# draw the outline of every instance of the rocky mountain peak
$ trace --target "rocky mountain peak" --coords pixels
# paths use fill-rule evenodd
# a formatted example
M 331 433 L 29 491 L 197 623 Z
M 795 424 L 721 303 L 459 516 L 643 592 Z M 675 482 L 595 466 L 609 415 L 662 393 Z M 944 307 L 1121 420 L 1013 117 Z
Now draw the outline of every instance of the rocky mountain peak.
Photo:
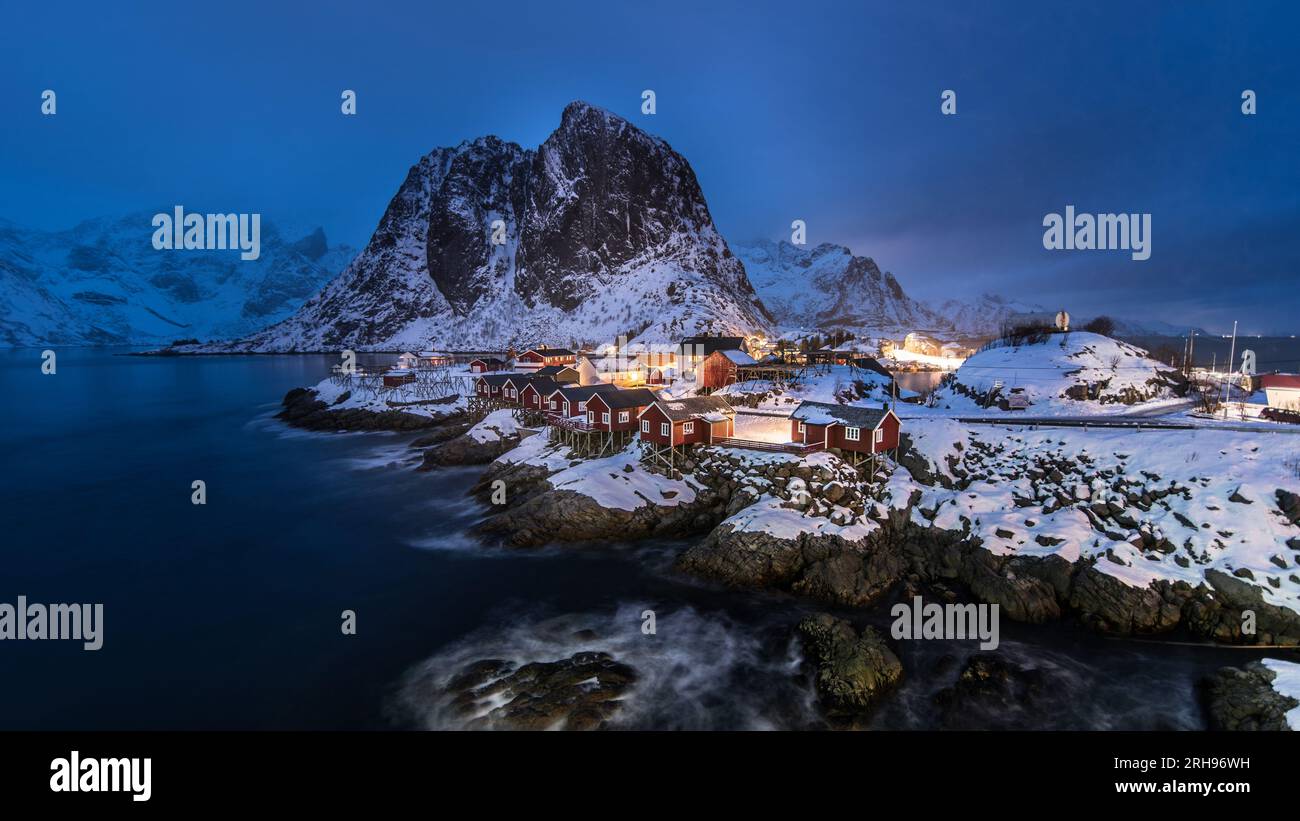
M 559 127 L 534 150 L 492 136 L 429 152 L 408 174 L 364 251 L 347 270 L 291 318 L 241 343 L 257 349 L 389 348 L 422 345 L 499 347 L 511 343 L 610 341 L 620 333 L 640 334 L 645 341 L 670 341 L 706 328 L 744 333 L 765 329 L 769 321 L 740 265 L 716 229 L 690 164 L 666 143 L 611 112 L 576 101 L 564 109 Z

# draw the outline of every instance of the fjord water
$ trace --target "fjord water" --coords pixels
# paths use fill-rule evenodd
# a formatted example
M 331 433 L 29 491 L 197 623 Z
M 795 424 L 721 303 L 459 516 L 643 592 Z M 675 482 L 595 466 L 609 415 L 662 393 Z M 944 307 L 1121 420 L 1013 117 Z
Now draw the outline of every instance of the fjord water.
M 685 543 L 605 544 L 522 553 L 482 547 L 464 535 L 483 512 L 464 495 L 480 471 L 466 467 L 417 474 L 410 434 L 313 434 L 288 429 L 272 418 L 286 390 L 318 381 L 331 363 L 318 356 L 136 357 L 119 350 L 60 349 L 55 375 L 42 375 L 40 350 L 1 352 L 4 522 L 0 601 L 104 603 L 103 649 L 89 653 L 72 641 L 0 641 L 0 729 L 379 728 L 439 725 L 419 708 L 421 693 L 402 692 L 405 673 L 427 662 L 450 667 L 488 656 L 548 661 L 587 646 L 609 650 L 641 672 L 623 726 L 715 728 L 821 727 L 807 674 L 800 671 L 792 626 L 813 607 L 782 595 L 725 592 L 672 574 L 670 561 Z M 1001 655 L 1019 664 L 1052 671 L 1048 707 L 986 716 L 986 726 L 1107 728 L 1201 727 L 1193 686 L 1199 676 L 1253 653 L 1107 641 L 1065 626 L 1021 627 L 1003 623 Z M 912 642 L 901 648 L 908 681 L 873 722 L 880 727 L 937 727 L 932 695 L 952 679 L 951 661 L 975 650 L 970 643 Z M 342 610 L 356 611 L 358 635 L 345 637 L 339 629 Z M 657 612 L 657 634 L 641 633 L 641 612 Z M 193 481 L 206 482 L 207 504 L 191 504 Z M 876 613 L 871 620 L 887 631 L 888 614 Z

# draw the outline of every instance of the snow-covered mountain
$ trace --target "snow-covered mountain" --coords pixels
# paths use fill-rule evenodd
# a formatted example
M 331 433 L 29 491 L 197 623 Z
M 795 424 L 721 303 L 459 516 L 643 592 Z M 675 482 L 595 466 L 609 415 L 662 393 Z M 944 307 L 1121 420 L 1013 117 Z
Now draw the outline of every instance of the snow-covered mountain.
M 261 253 L 257 260 L 242 261 L 238 251 L 158 251 L 152 247 L 153 213 L 171 213 L 171 206 L 123 217 L 88 220 L 68 230 L 51 232 L 25 228 L 0 219 L 0 346 L 165 344 L 181 338 L 222 339 L 247 334 L 289 314 L 345 265 L 354 252 L 345 246 L 330 246 L 321 228 L 305 234 L 284 233 L 268 220 L 261 223 Z
M 809 248 L 784 241 L 759 240 L 748 244 L 735 246 L 735 253 L 742 260 L 754 289 L 779 325 L 791 329 L 826 329 L 837 327 L 901 335 L 915 330 L 930 331 L 946 330 L 947 325 L 926 306 L 908 296 L 891 273 L 882 272 L 871 258 L 856 256 L 847 247 L 828 243 Z
M 1048 310 L 1040 305 L 1006 298 L 992 293 L 985 293 L 973 299 L 949 299 L 929 307 L 957 334 L 968 337 L 990 337 L 998 335 L 1009 318 L 1018 314 L 1044 314 Z
M 646 342 L 664 342 L 705 331 L 748 333 L 767 329 L 771 322 L 740 265 L 716 229 L 690 164 L 666 143 L 604 110 L 577 101 L 564 108 L 559 128 L 534 150 L 489 136 L 431 152 L 412 167 L 364 250 L 346 270 L 292 316 L 228 347 L 257 351 L 376 350 L 434 347 L 465 349 L 539 344 L 606 343 L 624 332 Z

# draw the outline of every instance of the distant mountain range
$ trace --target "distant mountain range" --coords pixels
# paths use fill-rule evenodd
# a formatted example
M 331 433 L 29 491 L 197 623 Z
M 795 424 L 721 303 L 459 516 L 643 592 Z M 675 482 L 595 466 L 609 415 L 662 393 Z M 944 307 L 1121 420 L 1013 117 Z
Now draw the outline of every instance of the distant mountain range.
M 828 243 L 809 248 L 784 241 L 759 241 L 734 247 L 756 292 L 778 325 L 787 328 L 813 331 L 827 327 L 868 328 L 881 332 L 901 334 L 916 330 L 951 330 L 951 326 L 926 306 L 907 296 L 892 273 L 882 272 L 872 258 L 855 256 L 847 247 Z
M 215 339 L 241 337 L 289 314 L 341 269 L 355 251 L 345 246 L 330 246 L 322 229 L 288 234 L 269 221 L 261 225 L 261 257 L 251 261 L 241 261 L 238 251 L 159 251 L 152 248 L 152 214 L 172 211 L 170 206 L 119 218 L 90 220 L 64 231 L 41 231 L 0 220 L 0 346 L 162 344 L 185 338 Z
M 1013 314 L 1045 312 L 1042 306 L 993 295 L 928 304 L 910 297 L 892 273 L 841 245 L 802 246 L 763 240 L 731 247 L 718 232 L 692 168 L 668 143 L 601 109 L 577 101 L 564 108 L 558 128 L 535 150 L 490 136 L 431 151 L 411 168 L 362 252 L 329 244 L 322 230 L 295 230 L 263 221 L 260 258 L 244 262 L 236 251 L 159 251 L 152 248 L 152 215 L 172 208 L 86 222 L 60 232 L 34 231 L 0 220 L 0 346 L 166 344 L 179 339 L 199 339 L 209 351 L 288 351 L 506 348 L 511 345 L 608 343 L 623 333 L 644 342 L 673 342 L 703 332 L 801 334 L 843 329 L 860 336 L 902 336 L 913 331 L 966 341 L 995 335 Z M 1120 335 L 1182 335 L 1185 327 L 1115 318 Z

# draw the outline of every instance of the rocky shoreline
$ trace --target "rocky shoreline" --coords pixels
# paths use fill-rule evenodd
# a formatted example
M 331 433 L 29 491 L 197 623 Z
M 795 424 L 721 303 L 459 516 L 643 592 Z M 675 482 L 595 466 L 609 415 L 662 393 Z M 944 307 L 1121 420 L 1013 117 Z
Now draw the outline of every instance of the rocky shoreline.
M 700 536 L 675 562 L 676 571 L 736 588 L 779 591 L 837 608 L 866 610 L 920 591 L 997 606 L 1012 621 L 1035 623 L 1070 619 L 1105 635 L 1159 635 L 1178 630 L 1202 639 L 1229 644 L 1287 645 L 1300 643 L 1300 613 L 1265 602 L 1258 586 L 1216 569 L 1206 569 L 1203 584 L 1158 579 L 1144 587 L 1125 583 L 1097 566 L 1108 558 L 1010 555 L 989 550 L 976 532 L 940 528 L 917 490 L 903 504 L 880 505 L 880 486 L 865 481 L 840 460 L 748 459 L 734 451 L 701 447 L 675 472 L 657 471 L 663 486 L 657 493 L 639 490 L 636 507 L 618 507 L 566 486 L 566 472 L 585 464 L 553 453 L 547 458 L 501 459 L 532 434 L 489 426 L 490 437 L 455 412 L 435 419 L 400 413 L 334 412 L 309 391 L 298 390 L 285 397 L 284 421 L 311 429 L 428 430 L 411 445 L 425 450 L 421 471 L 449 465 L 487 464 L 481 479 L 468 491 L 492 512 L 474 531 L 483 541 L 521 549 L 561 543 Z M 844 620 L 822 613 L 804 620 L 795 629 L 827 717 L 835 726 L 861 726 L 905 672 L 886 641 L 868 626 L 859 631 Z M 1206 685 L 1204 706 L 1212 728 L 1276 729 L 1287 700 L 1268 687 L 1269 671 L 1247 666 L 1246 671 L 1222 671 Z M 1000 668 L 996 657 L 977 657 L 945 693 L 954 705 L 964 698 L 999 699 L 1026 692 L 1023 671 Z M 906 450 L 899 463 L 924 485 L 960 488 L 965 464 L 935 465 Z M 746 514 L 787 513 L 825 524 L 787 534 L 746 525 Z M 566 696 L 560 685 L 552 700 L 579 706 L 572 727 L 602 727 L 610 716 L 607 708 Z M 1300 523 L 1300 497 L 1279 488 L 1275 514 Z M 1158 504 L 1159 494 L 1186 491 L 1176 487 L 1131 490 L 1139 507 Z M 1046 482 L 1067 483 L 1070 468 L 1038 464 L 1031 469 Z M 1126 512 L 1094 505 L 1089 509 L 1099 529 Z M 497 715 L 508 726 L 537 726 L 527 709 L 519 716 Z M 597 663 L 586 658 L 554 661 L 561 670 Z M 645 466 L 625 461 L 618 473 L 645 473 Z M 635 680 L 635 671 L 614 667 L 623 685 Z M 495 487 L 508 487 L 505 504 L 493 504 Z M 1255 633 L 1242 633 L 1246 612 L 1254 614 Z M 674 489 L 686 479 L 692 492 L 689 498 Z M 1157 535 L 1144 547 L 1163 550 Z M 537 722 L 559 720 L 545 710 Z M 509 673 L 496 677 L 511 689 Z
M 463 411 L 451 410 L 427 416 L 409 413 L 396 409 L 385 411 L 337 407 L 350 397 L 346 392 L 332 405 L 321 400 L 317 391 L 307 388 L 293 388 L 282 399 L 282 410 L 275 416 L 291 426 L 312 431 L 333 432 L 341 431 L 356 432 L 384 431 L 399 432 L 422 431 L 440 427 L 463 416 Z M 448 404 L 455 400 L 454 396 L 446 400 Z

